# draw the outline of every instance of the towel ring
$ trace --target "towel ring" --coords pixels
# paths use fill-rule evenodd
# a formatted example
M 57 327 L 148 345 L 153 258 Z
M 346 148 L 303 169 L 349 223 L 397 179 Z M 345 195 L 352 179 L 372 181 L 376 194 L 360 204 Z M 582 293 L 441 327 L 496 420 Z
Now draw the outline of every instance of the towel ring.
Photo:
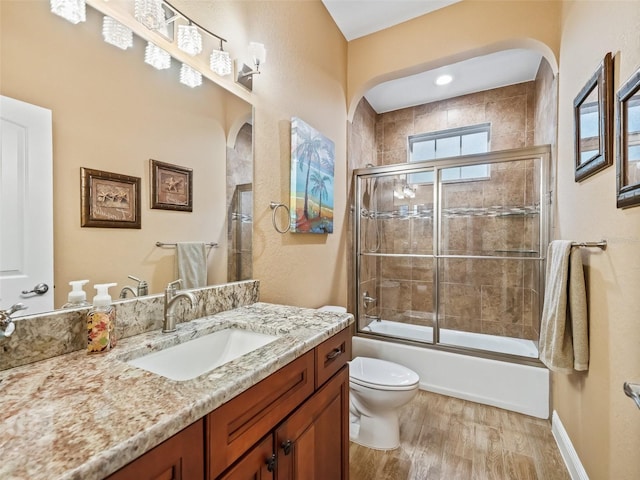
M 290 211 L 288 207 L 284 204 L 271 201 L 270 203 L 270 207 L 272 210 L 272 223 L 274 228 L 278 233 L 283 234 L 287 233 L 290 229 L 291 225 L 290 220 Z M 287 215 L 287 219 L 289 219 L 286 229 L 282 229 L 278 227 L 276 219 L 276 213 L 279 207 L 285 208 Z

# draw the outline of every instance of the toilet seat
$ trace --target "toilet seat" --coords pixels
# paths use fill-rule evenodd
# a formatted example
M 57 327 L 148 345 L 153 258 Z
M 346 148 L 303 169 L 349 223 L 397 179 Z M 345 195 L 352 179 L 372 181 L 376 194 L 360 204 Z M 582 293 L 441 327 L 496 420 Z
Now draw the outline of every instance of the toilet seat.
M 356 357 L 350 362 L 350 382 L 365 387 L 379 390 L 394 391 L 402 391 L 415 389 L 419 382 L 419 378 L 417 374 L 411 370 L 401 365 L 383 360 L 365 357 Z

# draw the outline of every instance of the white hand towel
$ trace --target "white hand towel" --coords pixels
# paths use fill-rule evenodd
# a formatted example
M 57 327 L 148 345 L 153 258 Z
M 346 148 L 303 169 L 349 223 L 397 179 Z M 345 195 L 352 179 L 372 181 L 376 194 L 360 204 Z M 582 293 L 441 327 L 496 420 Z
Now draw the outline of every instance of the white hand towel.
M 580 248 L 575 248 L 572 253 L 571 241 L 558 240 L 550 242 L 547 254 L 546 285 L 540 333 L 540 360 L 551 370 L 570 374 L 574 370 L 588 370 L 588 338 L 586 290 Z
M 178 242 L 176 246 L 176 277 L 183 280 L 182 288 L 197 288 L 207 286 L 207 267 L 206 248 L 204 242 Z

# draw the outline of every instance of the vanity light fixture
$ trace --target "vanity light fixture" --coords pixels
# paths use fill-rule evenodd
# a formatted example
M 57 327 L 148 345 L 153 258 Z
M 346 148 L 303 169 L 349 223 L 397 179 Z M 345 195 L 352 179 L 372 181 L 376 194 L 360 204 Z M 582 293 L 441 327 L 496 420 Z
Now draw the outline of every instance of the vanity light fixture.
M 148 42 L 145 51 L 145 56 L 144 61 L 148 64 L 159 70 L 168 69 L 171 65 L 171 58 L 170 54 L 163 49 L 159 47 L 151 42 Z
M 123 50 L 125 50 L 133 46 L 133 34 L 132 30 L 122 24 L 109 16 L 104 16 L 103 21 L 103 30 L 102 30 L 104 41 Z
M 237 81 L 239 83 L 249 90 L 252 90 L 253 76 L 260 73 L 260 65 L 264 64 L 266 60 L 266 49 L 262 43 L 254 42 L 250 42 L 248 49 L 249 54 L 255 67 L 253 69 L 246 64 L 242 64 L 242 68 L 238 70 Z
M 179 25 L 177 32 L 177 44 L 179 49 L 192 56 L 199 55 L 202 51 L 202 37 L 195 25 L 191 24 L 187 25 Z
M 448 84 L 452 82 L 453 78 L 453 76 L 448 74 L 444 74 L 437 77 L 434 83 L 438 86 L 443 86 Z
M 232 69 L 232 64 L 231 59 L 229 53 L 223 50 L 223 43 L 220 39 L 220 50 L 213 50 L 210 59 L 210 67 L 212 71 L 221 76 L 224 76 L 230 74 Z
M 151 30 L 157 30 L 167 25 L 164 12 L 162 0 L 135 0 L 134 9 L 134 15 L 135 19 L 146 27 Z
M 86 5 L 85 0 L 50 0 L 50 6 L 51 12 L 65 19 L 74 24 L 86 21 Z
M 188 65 L 183 63 L 181 67 L 180 74 L 180 82 L 185 85 L 194 88 L 202 84 L 202 74 Z

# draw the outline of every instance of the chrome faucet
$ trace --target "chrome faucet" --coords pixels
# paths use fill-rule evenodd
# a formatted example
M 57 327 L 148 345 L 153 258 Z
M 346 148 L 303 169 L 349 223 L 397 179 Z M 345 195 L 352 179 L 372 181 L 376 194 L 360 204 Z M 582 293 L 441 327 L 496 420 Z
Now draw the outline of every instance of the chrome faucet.
M 173 308 L 177 300 L 181 298 L 185 298 L 189 300 L 192 307 L 196 304 L 196 299 L 192 292 L 178 292 L 176 287 L 182 284 L 182 279 L 177 280 L 169 283 L 165 289 L 164 306 L 164 319 L 162 331 L 164 333 L 169 333 L 176 330 L 176 323 Z
M 7 337 L 11 336 L 15 329 L 15 325 L 10 316 L 17 311 L 27 309 L 28 307 L 21 303 L 17 303 L 6 310 L 0 310 L 0 338 Z
M 127 292 L 131 292 L 133 297 L 137 297 L 144 296 L 148 294 L 148 283 L 133 276 L 129 275 L 128 278 L 138 282 L 135 292 L 132 286 L 127 286 L 123 287 L 120 293 L 119 298 L 123 299 L 127 297 Z

